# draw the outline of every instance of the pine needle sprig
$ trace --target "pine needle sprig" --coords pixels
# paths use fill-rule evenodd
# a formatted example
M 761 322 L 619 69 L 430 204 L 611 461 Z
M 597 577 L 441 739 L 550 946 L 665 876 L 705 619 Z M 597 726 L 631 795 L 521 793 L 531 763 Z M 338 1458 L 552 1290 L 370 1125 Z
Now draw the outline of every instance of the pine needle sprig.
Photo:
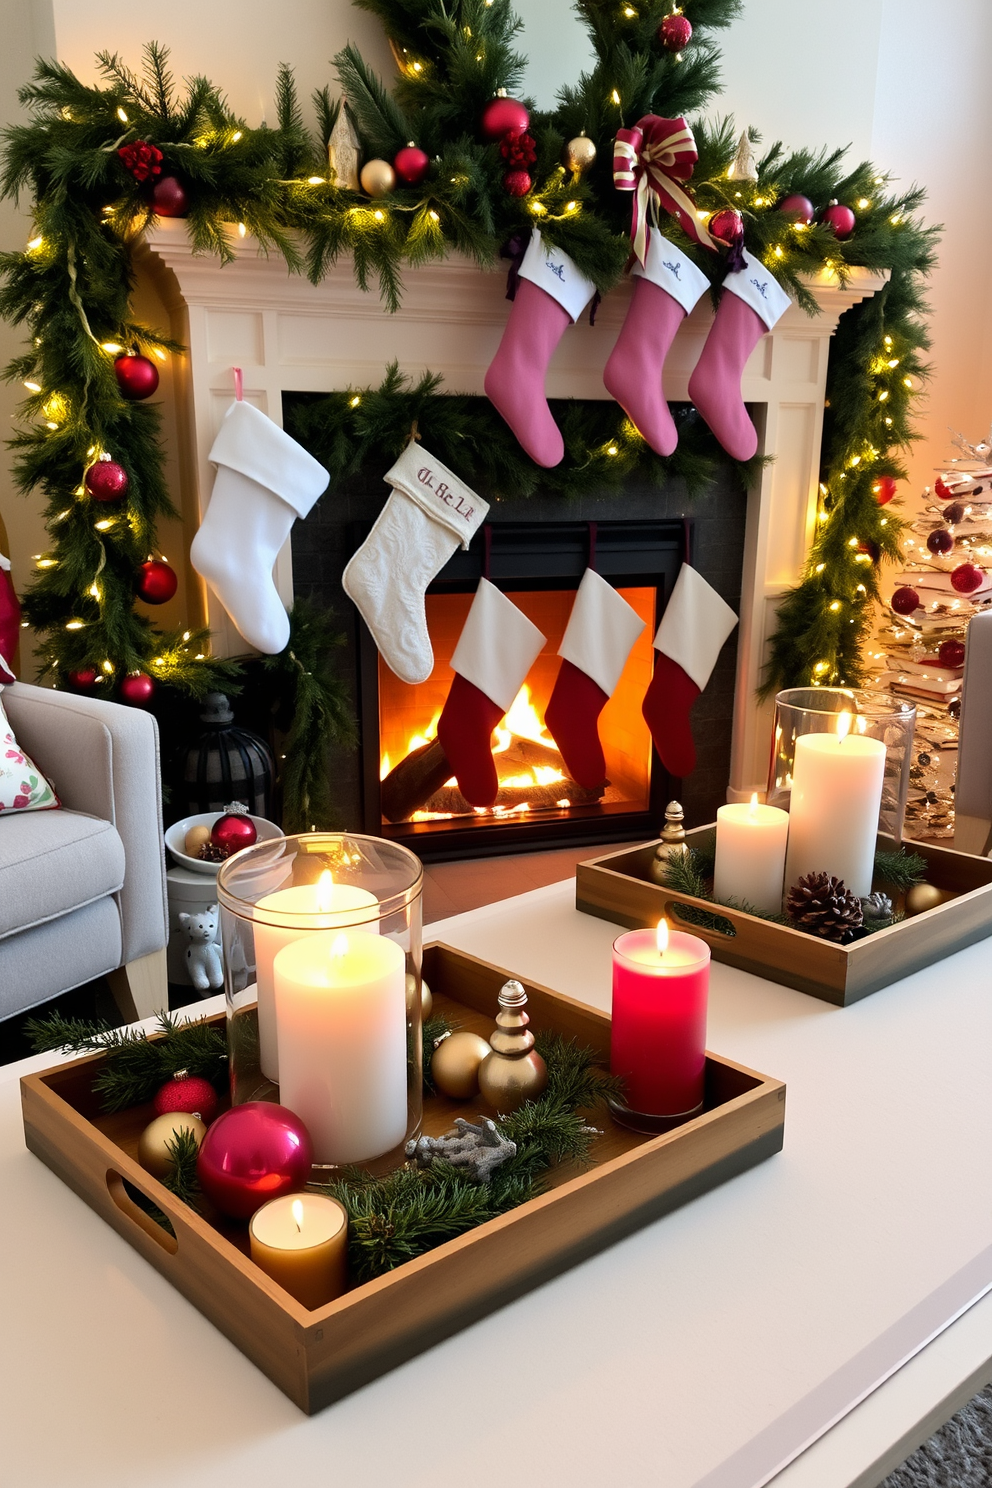
M 893 851 L 879 851 L 875 854 L 873 866 L 873 879 L 899 891 L 906 891 L 923 881 L 927 868 L 927 862 L 920 854 L 901 848 Z
M 173 1139 L 166 1144 L 166 1150 L 172 1161 L 172 1167 L 163 1179 L 164 1186 L 182 1202 L 198 1211 L 201 1191 L 197 1175 L 198 1143 L 191 1130 L 180 1126 Z

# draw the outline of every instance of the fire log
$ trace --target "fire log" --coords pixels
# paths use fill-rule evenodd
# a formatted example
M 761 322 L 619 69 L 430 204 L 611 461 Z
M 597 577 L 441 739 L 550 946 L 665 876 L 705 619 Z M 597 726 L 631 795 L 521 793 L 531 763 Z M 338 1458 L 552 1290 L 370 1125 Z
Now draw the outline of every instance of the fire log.
M 548 785 L 512 786 L 500 785 L 495 804 L 509 811 L 528 802 L 534 811 L 554 807 L 558 800 L 567 798 L 572 806 L 592 804 L 601 799 L 606 789 L 606 784 L 596 789 L 587 789 L 568 778 Z M 473 810 L 456 786 L 442 786 L 424 804 L 423 809 L 441 814 L 468 815 Z
M 381 812 L 387 821 L 394 823 L 408 819 L 414 811 L 422 808 L 431 796 L 435 794 L 454 773 L 439 741 L 434 738 L 407 755 L 381 782 Z

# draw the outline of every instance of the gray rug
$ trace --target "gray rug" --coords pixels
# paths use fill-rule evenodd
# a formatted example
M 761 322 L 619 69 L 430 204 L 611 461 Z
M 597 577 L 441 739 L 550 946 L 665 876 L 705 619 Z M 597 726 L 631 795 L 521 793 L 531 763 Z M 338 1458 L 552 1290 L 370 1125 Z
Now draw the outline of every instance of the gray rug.
M 884 1480 L 880 1488 L 988 1488 L 992 1483 L 992 1386 L 987 1386 Z

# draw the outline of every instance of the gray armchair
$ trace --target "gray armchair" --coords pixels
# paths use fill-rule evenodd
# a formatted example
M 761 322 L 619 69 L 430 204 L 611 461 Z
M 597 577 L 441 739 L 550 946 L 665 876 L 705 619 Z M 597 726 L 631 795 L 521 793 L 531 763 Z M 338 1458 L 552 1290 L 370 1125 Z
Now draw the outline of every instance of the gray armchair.
M 3 703 L 18 741 L 50 780 L 65 809 L 0 815 L 0 1020 L 31 1008 L 74 987 L 106 974 L 119 1009 L 128 1021 L 168 1007 L 165 946 L 168 939 L 157 724 L 150 715 L 121 705 L 17 683 L 3 689 Z

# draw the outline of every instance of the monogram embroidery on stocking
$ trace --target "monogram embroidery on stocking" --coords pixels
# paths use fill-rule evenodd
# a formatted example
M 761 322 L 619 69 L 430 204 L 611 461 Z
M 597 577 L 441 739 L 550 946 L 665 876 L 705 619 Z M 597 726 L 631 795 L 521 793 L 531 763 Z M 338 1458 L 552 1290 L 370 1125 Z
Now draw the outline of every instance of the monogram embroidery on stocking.
M 680 282 L 680 264 L 667 261 L 663 261 L 663 266 L 671 272 L 676 279 Z
M 564 267 L 564 263 L 556 264 L 552 263 L 550 260 L 546 260 L 546 267 L 562 282 L 564 282 L 565 276 Z
M 755 278 L 752 278 L 748 281 L 756 288 L 763 298 L 767 298 L 767 281 L 759 281 Z

